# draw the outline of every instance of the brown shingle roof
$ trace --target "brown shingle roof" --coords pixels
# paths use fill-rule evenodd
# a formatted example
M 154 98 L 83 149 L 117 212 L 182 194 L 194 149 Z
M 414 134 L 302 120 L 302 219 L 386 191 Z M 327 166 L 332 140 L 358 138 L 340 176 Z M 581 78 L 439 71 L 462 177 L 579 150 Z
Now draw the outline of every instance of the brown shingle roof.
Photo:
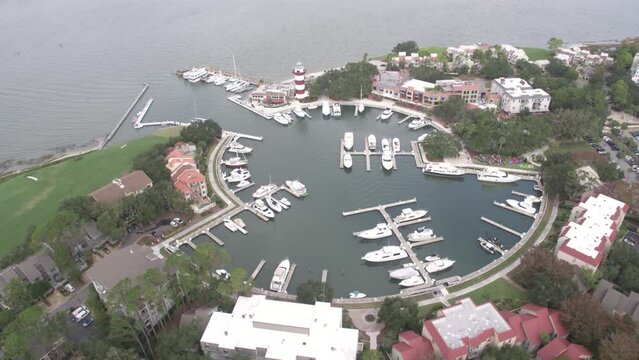
M 114 203 L 123 198 L 130 195 L 135 194 L 153 185 L 152 181 L 142 170 L 136 170 L 125 175 L 118 179 L 114 179 L 114 181 L 89 194 L 95 201 L 105 203 Z M 115 182 L 119 182 L 119 184 L 115 184 Z

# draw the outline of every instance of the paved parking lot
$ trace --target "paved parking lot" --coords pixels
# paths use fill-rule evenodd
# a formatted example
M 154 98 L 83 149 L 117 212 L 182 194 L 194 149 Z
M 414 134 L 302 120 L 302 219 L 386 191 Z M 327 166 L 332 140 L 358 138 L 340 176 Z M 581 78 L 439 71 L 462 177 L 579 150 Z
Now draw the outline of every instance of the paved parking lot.
M 612 150 L 609 144 L 602 140 L 599 144 L 602 147 L 606 150 L 606 154 L 609 154 L 611 160 L 615 162 L 619 167 L 619 168 L 624 174 L 624 180 L 631 182 L 637 181 L 638 177 L 632 170 L 631 166 L 625 161 L 623 157 L 621 158 L 617 158 L 618 151 Z M 620 140 L 615 140 L 618 142 Z

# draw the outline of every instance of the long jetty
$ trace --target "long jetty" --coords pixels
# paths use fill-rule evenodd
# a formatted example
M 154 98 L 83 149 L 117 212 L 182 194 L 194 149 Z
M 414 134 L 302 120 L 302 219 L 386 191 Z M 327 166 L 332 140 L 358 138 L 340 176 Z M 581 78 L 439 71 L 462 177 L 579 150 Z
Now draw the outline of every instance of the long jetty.
M 143 88 L 130 106 L 126 111 L 113 129 L 105 138 L 100 147 L 100 148 L 104 148 L 112 139 L 116 133 L 122 125 L 133 109 L 147 90 L 150 85 L 145 83 Z
M 256 280 L 255 279 L 263 268 L 266 262 L 263 258 L 258 264 L 255 269 L 250 276 L 252 280 Z
M 526 234 L 524 233 L 519 232 L 497 222 L 483 216 L 482 215 L 481 220 L 498 228 L 505 231 L 517 236 L 521 238 Z
M 514 208 L 504 203 L 500 203 L 500 202 L 495 201 L 492 203 L 496 206 L 506 209 L 522 215 L 530 217 L 534 219 L 537 216 L 534 214 L 528 213 L 524 211 Z

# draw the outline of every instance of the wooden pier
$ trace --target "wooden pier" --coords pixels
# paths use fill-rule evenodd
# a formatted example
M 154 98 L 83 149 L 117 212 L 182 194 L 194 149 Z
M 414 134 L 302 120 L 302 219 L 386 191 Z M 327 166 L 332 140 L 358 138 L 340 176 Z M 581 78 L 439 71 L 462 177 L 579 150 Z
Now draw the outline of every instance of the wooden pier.
M 209 231 L 207 231 L 204 233 L 208 236 L 215 242 L 220 246 L 224 246 L 224 242 L 216 236 Z
M 293 276 L 293 274 L 296 268 L 296 264 L 294 263 L 292 263 L 289 271 L 286 278 L 284 283 L 280 292 L 287 293 L 287 290 L 291 280 Z
M 327 281 L 327 277 L 328 271 L 327 269 L 323 269 L 322 272 L 321 281 L 324 285 Z
M 519 214 L 533 218 L 533 219 L 537 217 L 536 216 L 535 214 L 531 214 L 526 212 L 512 207 L 504 203 L 500 203 L 500 202 L 495 201 L 492 203 L 496 206 L 512 211 Z
M 481 237 L 480 237 L 477 239 L 480 244 L 489 244 L 493 246 L 494 250 L 500 254 L 502 257 L 505 253 L 505 251 L 498 246 L 492 243 Z
M 263 258 L 258 264 L 257 266 L 250 276 L 252 280 L 255 280 L 259 273 L 263 268 L 266 262 Z
M 500 229 L 522 238 L 524 234 L 498 223 L 483 216 L 482 215 L 481 220 L 490 224 Z
M 415 242 L 410 242 L 409 244 L 411 248 L 412 248 L 424 245 L 431 244 L 437 242 L 442 241 L 445 239 L 444 238 L 440 236 L 438 237 L 434 237 L 431 239 Z
M 351 211 L 347 211 L 343 212 L 343 216 L 348 216 L 360 214 L 365 212 L 376 211 L 381 211 L 386 209 L 386 208 L 399 206 L 413 203 L 417 202 L 416 198 L 411 199 L 399 201 L 397 202 L 381 205 L 375 206 L 376 207 L 363 208 Z
M 523 193 L 516 191 L 513 190 L 511 193 L 514 195 L 520 196 L 525 198 L 529 197 L 533 197 L 537 198 L 537 196 L 536 195 L 532 195 Z
M 241 100 L 241 95 L 236 95 L 232 96 L 227 98 L 227 99 L 232 102 L 256 114 L 268 120 L 270 120 L 274 117 L 272 115 L 264 113 L 258 110 L 246 103 Z
M 409 115 L 408 115 L 402 119 L 398 121 L 398 125 L 400 125 L 412 118 L 415 116 Z
M 147 90 L 150 85 L 145 83 L 143 88 L 130 106 L 126 111 L 113 129 L 105 138 L 100 147 L 103 148 L 110 142 L 131 112 L 136 105 Z

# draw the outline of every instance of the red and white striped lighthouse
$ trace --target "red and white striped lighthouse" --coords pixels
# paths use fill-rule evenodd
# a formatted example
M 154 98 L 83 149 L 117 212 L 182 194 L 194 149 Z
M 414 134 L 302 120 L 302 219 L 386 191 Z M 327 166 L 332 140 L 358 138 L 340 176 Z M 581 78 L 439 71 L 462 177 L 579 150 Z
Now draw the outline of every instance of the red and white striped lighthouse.
M 305 78 L 306 70 L 304 66 L 303 66 L 301 62 L 297 62 L 293 68 L 294 79 L 295 89 L 295 99 L 302 99 L 307 98 L 308 94 L 305 89 Z

